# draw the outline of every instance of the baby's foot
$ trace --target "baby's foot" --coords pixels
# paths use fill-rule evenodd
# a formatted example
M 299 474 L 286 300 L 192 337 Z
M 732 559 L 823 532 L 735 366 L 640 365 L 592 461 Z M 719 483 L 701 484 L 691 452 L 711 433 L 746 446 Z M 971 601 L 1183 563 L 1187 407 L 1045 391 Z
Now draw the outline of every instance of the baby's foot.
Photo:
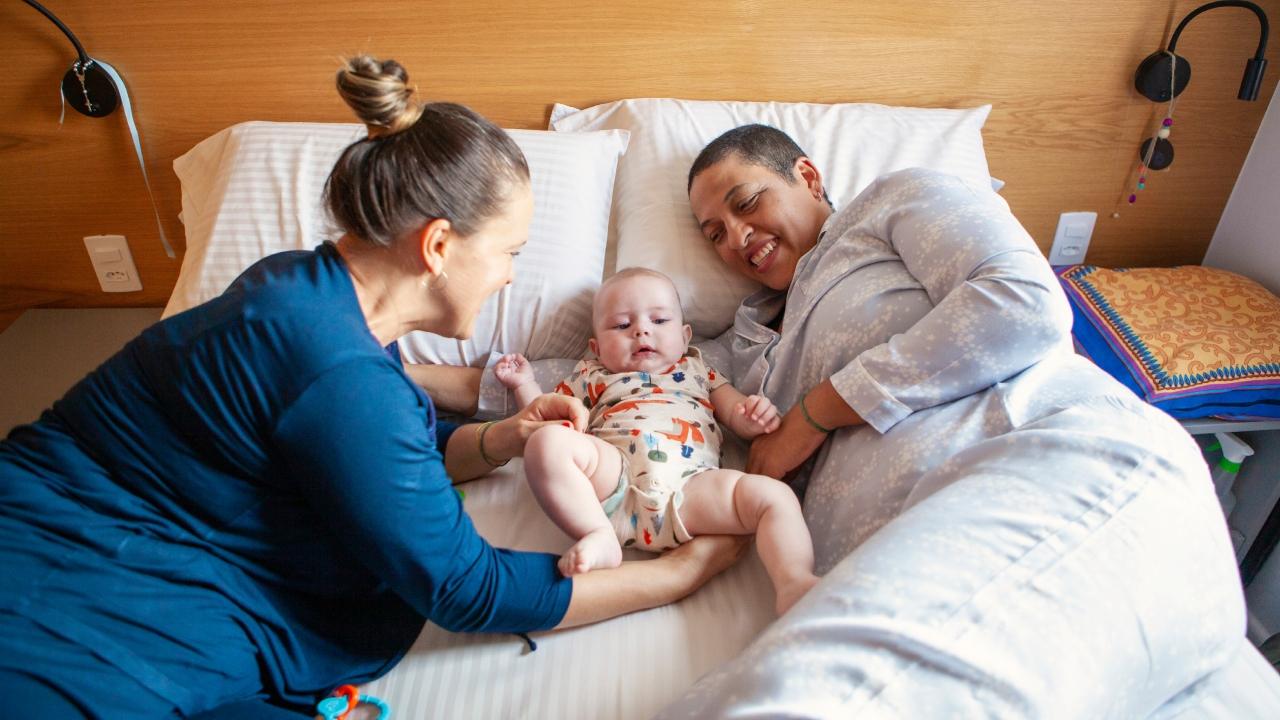
M 776 610 L 779 617 L 784 614 L 820 580 L 817 576 L 811 574 L 796 579 L 776 589 Z
M 591 571 L 591 570 L 618 567 L 621 563 L 622 557 L 621 548 L 612 528 L 600 528 L 585 535 L 559 559 L 558 565 L 560 572 L 566 577 Z

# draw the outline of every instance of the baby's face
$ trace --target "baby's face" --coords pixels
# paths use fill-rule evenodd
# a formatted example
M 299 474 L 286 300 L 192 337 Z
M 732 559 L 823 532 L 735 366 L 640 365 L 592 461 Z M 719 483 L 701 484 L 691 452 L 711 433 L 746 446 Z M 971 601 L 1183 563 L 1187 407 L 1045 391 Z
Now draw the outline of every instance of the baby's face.
M 686 353 L 692 329 L 682 323 L 682 314 L 674 287 L 665 279 L 644 275 L 637 275 L 608 284 L 596 297 L 593 317 L 594 335 L 589 344 L 606 369 L 612 372 L 660 372 L 674 364 Z

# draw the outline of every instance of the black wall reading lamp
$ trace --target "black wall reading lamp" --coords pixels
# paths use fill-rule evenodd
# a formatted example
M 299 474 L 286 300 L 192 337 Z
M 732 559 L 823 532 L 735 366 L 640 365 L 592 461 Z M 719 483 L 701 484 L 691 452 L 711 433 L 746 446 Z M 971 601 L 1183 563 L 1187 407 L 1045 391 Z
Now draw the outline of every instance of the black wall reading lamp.
M 1205 4 L 1193 10 L 1177 26 L 1166 49 L 1151 54 L 1142 61 L 1135 73 L 1135 86 L 1139 93 L 1155 102 L 1170 102 L 1186 88 L 1191 76 L 1191 67 L 1187 59 L 1174 53 L 1180 35 L 1191 20 L 1206 11 L 1222 7 L 1237 7 L 1250 10 L 1256 15 L 1261 26 L 1260 37 L 1255 56 L 1248 59 L 1238 94 L 1240 100 L 1252 101 L 1257 99 L 1267 61 L 1264 56 L 1269 33 L 1267 15 L 1257 4 L 1243 0 L 1223 0 Z M 1167 138 L 1172 125 L 1171 108 L 1155 137 L 1148 138 L 1142 145 L 1140 155 L 1144 160 L 1144 167 L 1156 170 L 1167 168 L 1173 162 L 1173 147 Z
M 152 206 L 162 247 L 169 258 L 177 258 L 167 239 L 154 194 L 150 185 L 142 148 L 127 89 L 118 72 L 107 63 L 90 57 L 76 37 L 66 25 L 49 10 L 34 0 L 23 1 L 41 13 L 61 30 L 75 47 L 78 56 L 62 79 L 60 87 L 63 101 L 82 114 L 97 118 L 105 117 L 113 113 L 117 107 L 123 105 L 125 120 L 128 126 L 139 166 Z
M 101 65 L 88 55 L 81 44 L 68 27 L 49 10 L 34 0 L 23 1 L 41 13 L 58 27 L 67 37 L 76 49 L 78 56 L 62 79 L 61 89 L 64 99 L 78 112 L 91 117 L 104 117 L 111 114 L 119 104 L 119 95 L 108 73 Z

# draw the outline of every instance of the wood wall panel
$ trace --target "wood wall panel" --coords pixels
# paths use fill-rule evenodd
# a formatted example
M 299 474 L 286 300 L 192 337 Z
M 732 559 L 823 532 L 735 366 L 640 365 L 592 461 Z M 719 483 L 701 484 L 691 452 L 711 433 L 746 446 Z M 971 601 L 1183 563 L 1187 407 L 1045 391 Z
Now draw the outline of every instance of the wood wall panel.
M 1193 63 L 1193 82 L 1178 102 L 1174 135 L 1178 158 L 1170 171 L 1153 175 L 1137 206 L 1120 205 L 1121 218 L 1110 217 L 1130 182 L 1138 143 L 1161 110 L 1132 91 L 1132 70 L 1198 2 L 1145 0 L 1048 3 L 1025 0 L 926 0 L 909 5 L 890 0 L 805 2 L 738 0 L 616 2 L 384 0 L 374 4 L 334 2 L 48 0 L 48 4 L 76 32 L 90 53 L 118 67 L 130 85 L 166 230 L 181 252 L 180 192 L 171 161 L 204 137 L 243 120 L 351 121 L 331 87 L 338 56 L 365 51 L 402 60 L 425 96 L 467 103 L 506 127 L 544 127 L 552 101 L 584 106 L 620 98 L 645 96 L 829 102 L 858 101 L 937 107 L 994 104 L 984 135 L 993 174 L 1009 182 L 1003 195 L 1046 252 L 1060 211 L 1099 211 L 1090 261 L 1112 265 L 1197 263 L 1203 255 L 1276 84 L 1280 63 L 1273 63 L 1259 103 L 1233 99 L 1245 62 L 1257 44 L 1257 23 L 1247 11 L 1226 8 L 1202 15 L 1185 31 L 1178 48 Z M 161 305 L 176 279 L 179 262 L 164 257 L 122 116 L 96 121 L 71 112 L 59 130 L 56 86 L 74 53 L 52 24 L 24 4 L 9 1 L 0 9 L 0 234 L 0 307 Z M 102 232 L 127 234 L 145 287 L 141 293 L 99 293 L 80 238 Z M 1261 0 L 1273 20 L 1280 21 L 1280 0 Z

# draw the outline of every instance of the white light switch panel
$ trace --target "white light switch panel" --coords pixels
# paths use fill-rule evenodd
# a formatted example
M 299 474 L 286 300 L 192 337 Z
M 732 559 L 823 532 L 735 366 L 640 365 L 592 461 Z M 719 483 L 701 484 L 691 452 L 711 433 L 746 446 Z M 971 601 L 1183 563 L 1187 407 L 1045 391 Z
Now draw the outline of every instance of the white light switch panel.
M 1097 216 L 1096 212 L 1071 212 L 1061 214 L 1049 256 L 1050 265 L 1067 265 L 1083 263 L 1091 238 Z
M 123 292 L 140 291 L 142 286 L 125 237 L 121 235 L 98 235 L 85 237 L 84 242 L 101 288 L 105 292 Z

